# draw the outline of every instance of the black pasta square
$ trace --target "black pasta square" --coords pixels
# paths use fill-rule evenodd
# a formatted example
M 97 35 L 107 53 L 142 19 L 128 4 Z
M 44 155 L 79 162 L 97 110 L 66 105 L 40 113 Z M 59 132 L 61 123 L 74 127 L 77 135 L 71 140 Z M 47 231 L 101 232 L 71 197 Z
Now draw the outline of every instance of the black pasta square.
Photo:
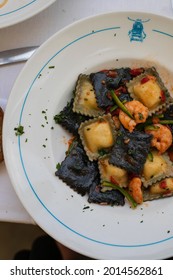
M 73 144 L 72 142 L 72 147 L 68 153 L 67 154 L 64 160 L 63 160 L 55 174 L 57 176 L 70 186 L 72 189 L 83 195 L 88 192 L 91 186 L 96 184 L 98 183 L 100 178 L 99 175 L 98 167 L 96 162 L 89 161 L 89 160 L 81 144 L 76 142 L 74 142 Z
M 102 187 L 98 185 L 93 185 L 90 189 L 88 200 L 89 203 L 96 203 L 101 204 L 114 205 L 119 206 L 119 205 L 123 206 L 125 203 L 125 198 L 123 194 L 118 190 L 108 190 L 104 192 L 100 191 L 102 190 Z
M 130 68 L 121 68 L 119 69 L 107 70 L 94 73 L 90 73 L 90 78 L 93 85 L 94 90 L 95 90 L 96 97 L 98 104 L 99 107 L 104 109 L 105 108 L 109 106 L 113 106 L 115 104 L 110 95 L 110 90 L 115 90 L 122 86 L 125 86 L 126 82 L 130 80 L 132 78 L 130 74 Z M 129 94 L 123 93 L 122 92 L 119 98 L 123 100 L 125 99 L 129 102 L 130 98 Z
M 119 132 L 114 146 L 111 153 L 109 161 L 110 163 L 119 167 L 123 168 L 128 171 L 136 174 L 140 174 L 142 170 L 146 160 L 148 153 L 149 153 L 152 136 L 143 132 L 138 131 L 134 131 L 131 133 L 126 130 L 122 128 L 121 128 Z
M 67 104 L 60 113 L 54 116 L 54 119 L 56 123 L 61 125 L 67 130 L 75 136 L 78 135 L 78 129 L 81 123 L 86 120 L 88 119 L 88 117 L 77 113 L 73 112 L 73 103 L 74 99 L 72 98 L 70 102 L 67 103 Z

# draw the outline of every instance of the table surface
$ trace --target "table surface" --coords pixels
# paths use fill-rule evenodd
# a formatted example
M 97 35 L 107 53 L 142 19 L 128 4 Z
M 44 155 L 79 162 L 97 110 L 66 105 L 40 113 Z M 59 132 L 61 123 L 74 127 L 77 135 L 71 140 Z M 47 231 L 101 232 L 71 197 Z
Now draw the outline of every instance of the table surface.
M 31 18 L 12 26 L 0 29 L 0 51 L 27 46 L 41 45 L 44 42 L 55 33 L 64 27 L 78 20 L 86 17 L 108 12 L 129 11 L 137 11 L 154 13 L 166 16 L 173 17 L 173 12 L 171 4 L 171 0 L 142 0 L 144 1 L 136 0 L 57 0 L 45 10 L 39 13 Z M 0 221 L 16 222 L 23 223 L 29 223 L 34 224 L 34 220 L 30 216 L 24 208 L 17 196 L 10 181 L 4 162 L 0 164 Z M 13 65 L 0 67 L 0 105 L 5 111 L 5 109 L 11 90 L 16 79 L 25 64 L 23 63 Z

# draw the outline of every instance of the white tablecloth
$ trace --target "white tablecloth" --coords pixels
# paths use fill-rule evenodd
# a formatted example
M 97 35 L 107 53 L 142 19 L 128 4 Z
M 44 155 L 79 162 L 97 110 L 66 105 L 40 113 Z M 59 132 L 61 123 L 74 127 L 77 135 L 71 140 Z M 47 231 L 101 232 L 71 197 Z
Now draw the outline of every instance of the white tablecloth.
M 82 18 L 102 13 L 116 11 L 141 11 L 159 14 L 166 16 L 173 17 L 173 11 L 171 7 L 171 0 L 56 0 L 56 2 L 44 11 L 29 19 L 9 27 L 0 29 L 0 51 L 6 50 L 12 48 L 16 48 L 24 46 L 39 45 L 46 41 L 48 38 L 62 28 Z M 35 223 L 29 215 L 24 208 L 18 198 L 12 186 L 4 162 L 0 166 L 0 221 L 6 221 L 26 223 Z M 19 64 L 0 67 L 0 104 L 4 110 L 12 87 L 16 78 L 22 69 L 24 62 Z

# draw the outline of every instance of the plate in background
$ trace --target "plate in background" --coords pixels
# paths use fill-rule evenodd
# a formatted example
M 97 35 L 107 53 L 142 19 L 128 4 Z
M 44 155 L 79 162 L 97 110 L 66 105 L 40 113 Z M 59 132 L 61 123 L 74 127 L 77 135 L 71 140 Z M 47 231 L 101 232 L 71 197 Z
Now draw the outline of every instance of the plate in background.
M 39 226 L 54 238 L 68 247 L 90 257 L 98 259 L 157 259 L 166 258 L 173 255 L 173 224 L 172 220 L 173 202 L 173 197 L 146 203 L 134 210 L 130 209 L 128 203 L 123 207 L 102 206 L 88 203 L 86 196 L 81 197 L 55 176 L 56 165 L 64 159 L 67 143 L 70 135 L 54 122 L 54 115 L 64 108 L 71 96 L 77 78 L 80 73 L 88 73 L 107 68 L 128 66 L 132 67 L 145 66 L 155 66 L 172 94 L 173 58 L 172 54 L 173 44 L 172 19 L 156 15 L 137 12 L 120 12 L 100 15 L 83 20 L 71 25 L 57 33 L 44 43 L 26 64 L 19 76 L 11 92 L 6 109 L 4 121 L 3 136 L 5 163 L 15 190 L 24 206 Z M 25 133 L 21 136 L 16 136 L 14 129 L 23 124 Z M 134 29 L 134 23 L 140 23 L 140 30 Z
M 22 0 L 24 1 L 16 0 L 0 0 L 0 28 L 2 28 L 10 26 L 28 19 L 37 14 L 45 9 L 55 2 L 57 0 Z

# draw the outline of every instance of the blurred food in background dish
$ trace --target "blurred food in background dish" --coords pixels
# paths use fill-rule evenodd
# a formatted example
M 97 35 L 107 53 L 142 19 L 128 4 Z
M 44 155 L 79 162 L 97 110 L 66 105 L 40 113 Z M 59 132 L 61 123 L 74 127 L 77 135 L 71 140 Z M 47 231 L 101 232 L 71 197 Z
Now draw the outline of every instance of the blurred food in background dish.
M 4 161 L 3 160 L 3 156 L 2 145 L 2 130 L 3 116 L 3 111 L 1 107 L 0 108 L 0 162 Z

